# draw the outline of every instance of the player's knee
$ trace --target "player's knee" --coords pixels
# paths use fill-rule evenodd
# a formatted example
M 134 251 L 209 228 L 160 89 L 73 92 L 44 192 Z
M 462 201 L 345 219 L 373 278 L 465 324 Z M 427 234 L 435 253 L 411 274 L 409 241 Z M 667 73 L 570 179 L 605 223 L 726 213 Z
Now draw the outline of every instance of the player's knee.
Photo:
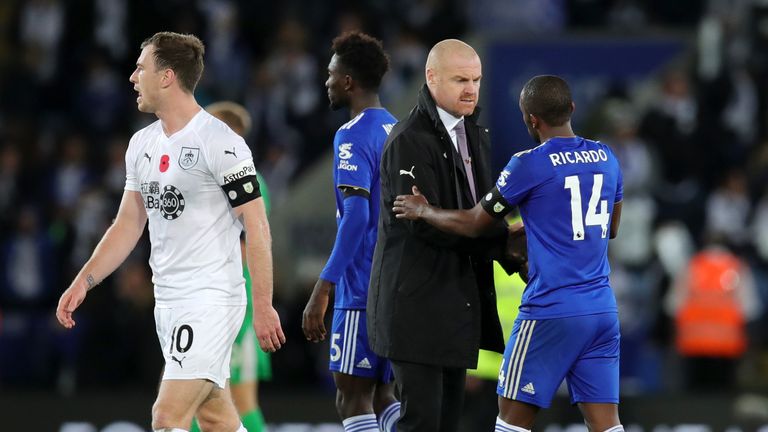
M 239 419 L 228 416 L 213 416 L 209 415 L 207 416 L 198 416 L 198 422 L 202 431 L 207 432 L 229 432 L 238 430 L 240 423 Z
M 339 415 L 343 419 L 358 415 L 364 414 L 372 412 L 372 396 L 353 391 L 338 389 L 336 397 L 336 408 Z
M 377 391 L 374 395 L 373 400 L 373 406 L 374 412 L 379 413 L 381 412 L 389 406 L 398 401 L 395 397 L 393 392 L 381 392 Z
M 182 426 L 184 423 L 183 415 L 174 411 L 170 405 L 158 401 L 153 405 L 152 412 L 152 430 L 164 430 Z

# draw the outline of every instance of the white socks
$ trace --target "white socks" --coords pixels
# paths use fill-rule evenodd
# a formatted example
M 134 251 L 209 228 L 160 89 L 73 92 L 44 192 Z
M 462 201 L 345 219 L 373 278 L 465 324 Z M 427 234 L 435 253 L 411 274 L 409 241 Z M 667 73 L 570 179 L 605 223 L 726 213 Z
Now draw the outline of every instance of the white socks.
M 394 402 L 385 408 L 379 416 L 378 423 L 379 421 L 380 430 L 383 432 L 396 432 L 396 424 L 399 419 L 400 415 L 400 410 L 401 402 Z
M 379 428 L 375 414 L 364 414 L 344 419 L 342 422 L 345 432 L 379 432 Z
M 531 432 L 530 430 L 517 426 L 511 425 L 505 422 L 498 417 L 497 417 L 494 432 Z

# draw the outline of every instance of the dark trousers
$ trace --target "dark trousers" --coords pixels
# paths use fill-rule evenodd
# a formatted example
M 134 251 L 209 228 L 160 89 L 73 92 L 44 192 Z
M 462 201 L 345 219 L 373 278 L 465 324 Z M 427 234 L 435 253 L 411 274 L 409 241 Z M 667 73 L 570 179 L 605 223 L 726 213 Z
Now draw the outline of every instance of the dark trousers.
M 466 370 L 461 368 L 451 368 L 398 361 L 392 361 L 396 384 L 399 391 L 401 404 L 400 410 L 401 414 L 397 426 L 398 432 L 457 432 L 463 405 L 464 390 Z

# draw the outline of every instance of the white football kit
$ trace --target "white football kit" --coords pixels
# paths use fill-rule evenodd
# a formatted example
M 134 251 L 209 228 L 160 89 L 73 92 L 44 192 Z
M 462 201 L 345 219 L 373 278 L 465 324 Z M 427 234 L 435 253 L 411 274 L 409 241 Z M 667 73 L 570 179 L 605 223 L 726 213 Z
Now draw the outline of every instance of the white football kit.
M 243 227 L 232 208 L 261 196 L 250 150 L 244 141 L 225 124 L 202 109 L 184 128 L 169 137 L 165 135 L 159 120 L 136 133 L 131 139 L 126 155 L 126 190 L 140 192 L 148 217 L 151 248 L 150 264 L 153 274 L 157 331 L 166 361 L 165 378 L 185 379 L 204 378 L 210 379 L 222 387 L 229 374 L 229 361 L 232 343 L 242 322 L 246 301 L 239 237 Z M 225 327 L 211 322 L 218 319 L 208 313 L 215 310 L 221 311 L 221 323 L 228 323 Z M 191 318 L 189 313 L 196 310 L 207 315 L 205 320 Z M 199 306 L 215 306 L 204 312 Z M 178 337 L 185 337 L 180 343 Z

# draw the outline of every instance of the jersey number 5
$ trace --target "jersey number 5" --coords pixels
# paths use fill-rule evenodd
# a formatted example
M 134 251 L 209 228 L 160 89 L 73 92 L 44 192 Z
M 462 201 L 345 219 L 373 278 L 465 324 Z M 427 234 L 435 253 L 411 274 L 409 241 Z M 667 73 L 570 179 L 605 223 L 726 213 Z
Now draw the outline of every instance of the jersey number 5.
M 603 183 L 603 174 L 594 174 L 592 190 L 587 209 L 586 215 L 582 217 L 582 198 L 579 177 L 574 175 L 565 177 L 565 183 L 564 188 L 570 190 L 571 196 L 570 204 L 571 208 L 571 222 L 573 233 L 573 240 L 578 241 L 584 240 L 586 234 L 583 226 L 600 226 L 602 239 L 607 236 L 610 214 L 607 209 L 608 205 L 607 200 L 600 200 Z M 599 214 L 597 207 L 599 202 L 600 208 Z

